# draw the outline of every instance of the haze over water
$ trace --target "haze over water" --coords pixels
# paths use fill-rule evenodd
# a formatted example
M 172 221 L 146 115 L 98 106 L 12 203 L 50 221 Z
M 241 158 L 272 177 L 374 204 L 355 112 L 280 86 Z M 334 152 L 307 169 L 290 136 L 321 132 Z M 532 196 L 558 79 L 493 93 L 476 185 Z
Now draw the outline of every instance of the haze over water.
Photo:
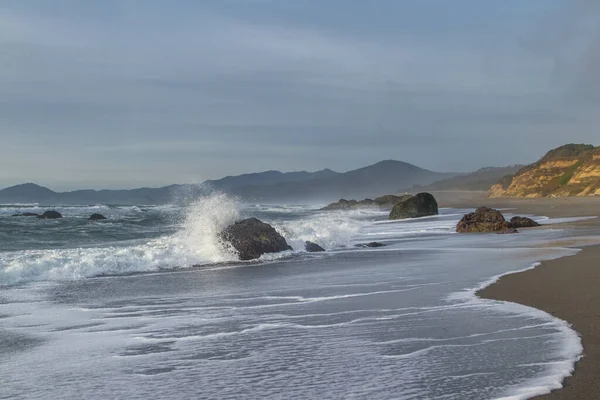
M 517 235 L 454 235 L 454 226 L 465 210 L 442 209 L 439 216 L 388 223 L 386 211 L 370 210 L 325 213 L 308 206 L 243 206 L 226 197 L 217 195 L 183 207 L 56 206 L 66 217 L 55 221 L 10 217 L 12 213 L 48 209 L 40 206 L 5 205 L 0 208 L 1 235 L 0 264 L 0 395 L 7 398 L 197 398 L 226 399 L 249 398 L 466 399 L 525 398 L 558 385 L 582 350 L 578 336 L 561 322 L 540 311 L 521 306 L 477 299 L 473 291 L 498 275 L 529 267 L 539 260 L 571 254 L 574 250 L 543 246 L 570 233 L 557 225 L 551 229 L 527 231 Z M 217 233 L 234 219 L 252 215 L 272 224 L 284 235 L 295 251 L 265 256 L 256 262 L 240 262 L 217 242 Z M 304 240 L 316 241 L 328 251 L 311 255 L 303 251 Z M 91 223 L 85 219 L 100 210 L 109 220 Z M 375 240 L 387 245 L 376 249 L 354 247 Z M 536 216 L 541 223 L 559 222 Z

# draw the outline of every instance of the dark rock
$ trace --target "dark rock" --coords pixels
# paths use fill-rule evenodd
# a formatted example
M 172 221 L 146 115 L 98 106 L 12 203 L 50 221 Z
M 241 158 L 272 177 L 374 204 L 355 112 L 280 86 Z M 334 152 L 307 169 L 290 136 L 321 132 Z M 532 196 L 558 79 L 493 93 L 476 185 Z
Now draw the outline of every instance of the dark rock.
M 95 213 L 94 213 L 87 219 L 91 221 L 106 220 L 107 218 L 101 214 Z
M 39 214 L 35 213 L 26 212 L 26 213 L 17 214 L 11 215 L 14 217 L 39 217 Z
M 386 246 L 385 244 L 378 242 L 369 242 L 371 243 L 358 244 L 354 246 L 356 247 L 360 247 L 362 248 L 367 247 L 374 248 L 378 247 L 382 247 Z
M 511 218 L 510 223 L 509 221 L 511 227 L 516 228 L 538 227 L 540 224 L 530 218 L 518 216 L 514 216 L 516 217 Z
M 329 205 L 321 209 L 322 210 L 327 211 L 348 210 L 359 207 L 369 206 L 373 205 L 373 200 L 369 199 L 366 199 L 362 201 L 340 199 L 338 202 L 329 204 Z
M 400 196 L 390 195 L 386 195 L 374 199 L 373 202 L 380 207 L 391 208 L 392 208 L 397 204 L 406 200 L 412 197 L 411 195 L 404 195 Z
M 411 218 L 415 218 L 434 215 L 438 215 L 438 205 L 433 195 L 426 193 L 419 193 L 399 203 L 394 206 L 389 216 L 390 220 Z
M 63 218 L 63 217 L 59 212 L 55 211 L 47 211 L 42 214 L 38 216 L 38 218 L 45 219 L 56 219 Z
M 322 252 L 326 250 L 322 248 L 322 247 L 315 243 L 314 242 L 306 241 L 305 244 L 305 250 L 308 252 Z
M 255 218 L 250 218 L 238 222 L 226 228 L 221 234 L 221 238 L 232 245 L 238 253 L 240 260 L 250 260 L 259 258 L 262 254 L 269 253 L 275 253 L 292 249 L 281 235 L 271 226 Z
M 510 233 L 516 233 L 517 231 L 505 219 L 502 213 L 497 210 L 486 207 L 480 207 L 474 212 L 464 215 L 457 225 L 456 231 L 460 233 L 483 232 Z
M 341 199 L 338 202 L 329 204 L 329 205 L 321 209 L 326 211 L 339 210 L 347 210 L 364 207 L 372 207 L 391 208 L 398 203 L 413 196 L 407 195 L 400 196 L 390 195 L 386 195 L 384 196 L 378 197 L 373 200 L 368 198 L 360 201 L 355 200 L 351 200 Z

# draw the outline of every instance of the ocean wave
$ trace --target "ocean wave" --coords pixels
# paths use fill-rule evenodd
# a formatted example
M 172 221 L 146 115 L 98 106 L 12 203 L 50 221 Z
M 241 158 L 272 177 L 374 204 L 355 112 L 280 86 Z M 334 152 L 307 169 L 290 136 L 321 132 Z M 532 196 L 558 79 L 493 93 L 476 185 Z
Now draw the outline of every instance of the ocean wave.
M 124 241 L 115 241 L 105 238 L 100 246 L 90 246 L 71 248 L 23 250 L 0 253 L 0 285 L 9 285 L 28 281 L 51 280 L 68 280 L 107 275 L 115 275 L 183 268 L 209 264 L 239 262 L 235 250 L 222 241 L 219 235 L 226 227 L 247 214 L 252 215 L 260 207 L 252 206 L 243 209 L 237 200 L 224 194 L 212 194 L 189 204 L 184 208 L 173 206 L 162 206 L 150 208 L 154 215 L 163 215 L 163 221 L 147 220 L 153 224 L 157 223 L 176 232 L 150 240 L 131 239 Z M 266 262 L 288 257 L 293 253 L 303 253 L 305 241 L 313 241 L 328 249 L 348 245 L 364 226 L 370 224 L 369 217 L 375 215 L 360 211 L 347 213 L 316 213 L 307 206 L 266 206 L 259 209 L 267 219 L 286 239 L 295 251 L 263 255 L 259 261 Z M 110 220 L 94 227 L 99 233 L 117 229 L 135 229 L 126 222 L 132 219 L 142 221 L 151 217 L 142 215 L 149 209 L 138 206 L 84 205 L 80 206 L 60 206 L 52 207 L 67 217 L 63 223 L 85 218 L 93 212 L 103 212 Z M 302 217 L 296 218 L 278 218 L 282 211 Z M 65 231 L 80 232 L 76 228 L 60 226 L 51 228 Z M 27 211 L 43 211 L 44 207 L 36 206 Z M 268 220 L 269 212 L 278 217 L 272 221 Z M 91 230 L 85 225 L 86 233 Z
M 235 253 L 229 248 L 221 243 L 217 234 L 239 217 L 239 209 L 237 203 L 223 195 L 215 195 L 211 197 L 201 199 L 189 206 L 178 231 L 172 235 L 151 240 L 145 243 L 131 246 L 114 246 L 68 249 L 28 250 L 0 253 L 0 283 L 5 285 L 34 280 L 65 280 L 112 274 L 128 274 L 136 272 L 154 271 L 167 267 L 174 268 L 209 263 L 232 261 L 236 259 Z

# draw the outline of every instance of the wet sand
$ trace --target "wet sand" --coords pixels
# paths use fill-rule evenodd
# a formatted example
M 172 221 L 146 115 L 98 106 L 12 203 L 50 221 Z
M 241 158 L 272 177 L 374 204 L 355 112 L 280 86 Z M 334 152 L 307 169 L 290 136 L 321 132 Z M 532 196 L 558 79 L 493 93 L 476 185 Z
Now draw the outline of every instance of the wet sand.
M 540 309 L 570 323 L 581 336 L 584 349 L 583 357 L 576 365 L 574 374 L 563 382 L 564 387 L 545 395 L 535 397 L 536 400 L 583 400 L 600 398 L 600 246 L 587 246 L 573 256 L 545 262 L 534 269 L 519 273 L 504 276 L 496 283 L 478 292 L 479 296 L 490 299 L 514 302 Z M 437 194 L 441 205 L 448 207 L 474 207 L 485 205 L 497 208 L 515 208 L 514 212 L 559 217 L 600 216 L 600 197 L 582 198 L 557 198 L 528 200 L 518 199 L 482 199 L 481 194 L 471 193 L 470 197 L 465 193 L 455 196 L 448 192 Z M 595 234 L 600 233 L 600 218 L 567 224 L 569 227 Z

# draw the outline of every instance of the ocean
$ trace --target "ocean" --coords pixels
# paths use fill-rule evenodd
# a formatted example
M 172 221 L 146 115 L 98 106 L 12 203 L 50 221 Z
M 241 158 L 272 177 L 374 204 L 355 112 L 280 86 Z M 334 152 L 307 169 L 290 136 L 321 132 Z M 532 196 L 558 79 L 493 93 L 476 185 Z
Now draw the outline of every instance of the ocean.
M 567 324 L 539 310 L 515 304 L 479 299 L 474 292 L 504 274 L 530 268 L 540 261 L 574 254 L 577 250 L 557 246 L 557 241 L 576 233 L 560 227 L 560 221 L 534 215 L 539 223 L 552 225 L 546 229 L 524 230 L 516 235 L 459 235 L 453 229 L 467 209 L 442 209 L 439 216 L 387 222 L 387 212 L 373 209 L 323 213 L 315 206 L 244 205 L 224 195 L 215 195 L 180 206 L 78 206 L 0 205 L 0 399 L 525 399 L 559 386 L 583 351 L 579 337 Z M 266 255 L 258 261 L 242 262 L 220 245 L 217 233 L 237 219 L 251 215 L 269 223 L 281 232 L 295 251 Z M 42 212 L 51 208 L 64 214 L 63 220 L 44 220 L 10 215 L 25 212 Z M 326 253 L 306 253 L 302 246 L 307 239 L 324 246 Z M 387 246 L 369 249 L 355 246 L 376 240 Z M 96 222 L 86 220 L 93 213 L 102 213 L 109 219 Z

